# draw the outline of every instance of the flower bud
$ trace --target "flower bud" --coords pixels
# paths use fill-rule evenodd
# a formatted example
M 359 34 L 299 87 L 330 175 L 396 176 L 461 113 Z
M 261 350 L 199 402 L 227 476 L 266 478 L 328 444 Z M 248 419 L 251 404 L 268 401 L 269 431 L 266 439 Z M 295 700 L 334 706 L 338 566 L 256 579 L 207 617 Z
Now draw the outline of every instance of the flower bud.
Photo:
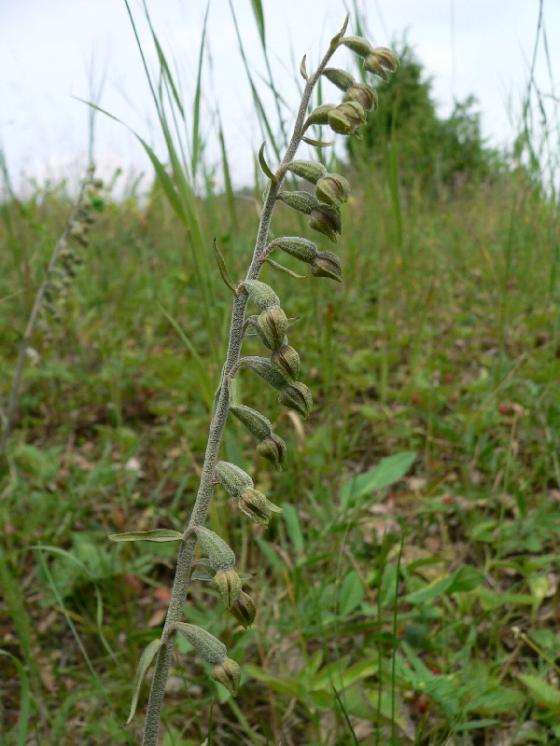
M 233 551 L 225 541 L 213 531 L 203 526 L 195 526 L 194 532 L 201 546 L 208 558 L 210 566 L 215 570 L 221 570 L 225 568 L 231 568 L 235 563 L 235 555 Z
M 256 321 L 256 327 L 263 341 L 268 348 L 274 350 L 279 348 L 283 343 L 288 327 L 288 320 L 286 315 L 280 306 L 272 306 L 261 312 Z
M 274 366 L 288 378 L 295 379 L 299 373 L 300 363 L 300 359 L 296 350 L 292 347 L 288 345 L 282 345 L 281 347 L 273 352 L 271 356 L 271 361 Z
M 240 510 L 248 517 L 256 523 L 264 526 L 268 525 L 270 519 L 273 513 L 277 513 L 282 512 L 280 508 L 267 499 L 265 495 L 259 491 L 253 488 L 247 488 L 241 493 L 238 505 Z
M 241 580 L 238 574 L 232 566 L 228 568 L 220 570 L 214 575 L 213 582 L 220 592 L 224 605 L 229 609 L 235 601 L 239 598 L 242 588 Z
M 373 48 L 368 40 L 361 37 L 350 36 L 342 38 L 341 43 L 357 54 L 364 57 L 373 52 Z
M 343 98 L 343 102 L 350 101 L 356 101 L 361 104 L 364 110 L 367 111 L 375 110 L 377 107 L 377 96 L 374 90 L 364 84 L 358 84 L 348 89 Z
M 230 405 L 230 412 L 259 440 L 263 440 L 269 436 L 272 432 L 272 424 L 266 417 L 256 410 L 244 405 Z
M 317 246 L 312 242 L 306 239 L 299 237 L 282 237 L 272 240 L 268 245 L 268 250 L 271 251 L 277 248 L 292 256 L 304 262 L 311 263 L 318 252 Z
M 235 661 L 230 658 L 226 657 L 222 662 L 217 664 L 212 671 L 212 678 L 220 683 L 228 689 L 234 696 L 238 691 L 240 680 L 240 667 Z
M 310 125 L 314 124 L 319 125 L 327 124 L 329 112 L 335 109 L 337 105 L 329 103 L 321 105 L 312 111 L 305 123 L 304 127 L 306 128 Z
M 257 445 L 257 452 L 263 457 L 269 461 L 279 470 L 281 468 L 285 458 L 287 448 L 285 442 L 278 436 L 274 433 L 271 432 L 269 436 L 260 441 Z
M 356 83 L 355 82 L 351 75 L 350 75 L 343 70 L 336 68 L 325 68 L 323 75 L 338 88 L 345 91 Z
M 262 311 L 271 306 L 279 305 L 279 298 L 270 286 L 261 281 L 255 280 L 248 280 L 241 283 L 240 287 L 244 288 L 247 292 L 251 301 Z
M 336 207 L 318 202 L 318 206 L 311 213 L 309 221 L 309 226 L 313 229 L 325 235 L 332 241 L 336 241 L 336 235 L 341 233 L 341 228 L 340 213 Z
M 173 630 L 185 637 L 195 650 L 207 663 L 214 664 L 219 664 L 226 660 L 227 652 L 226 646 L 214 636 L 199 626 L 182 622 L 175 622 L 172 627 Z
M 242 591 L 241 595 L 231 607 L 230 611 L 240 624 L 246 628 L 251 626 L 254 621 L 256 614 L 256 607 L 254 602 L 250 595 Z
M 310 391 L 306 385 L 298 381 L 289 384 L 282 389 L 279 395 L 279 401 L 286 406 L 299 412 L 305 418 L 307 418 L 311 410 L 313 402 Z
M 236 465 L 225 461 L 220 461 L 216 464 L 215 471 L 215 478 L 226 490 L 229 494 L 235 497 L 239 497 L 241 491 L 247 487 L 253 487 L 253 480 L 245 471 Z
M 325 167 L 322 164 L 310 161 L 300 160 L 295 160 L 290 163 L 287 168 L 298 177 L 305 179 L 310 182 L 315 183 L 326 171 Z
M 257 356 L 244 356 L 240 361 L 240 366 L 249 368 L 254 371 L 266 382 L 275 389 L 280 390 L 286 383 L 286 379 L 272 364 L 268 358 Z
M 346 201 L 350 192 L 350 184 L 344 177 L 338 174 L 327 174 L 321 177 L 317 183 L 315 192 L 317 197 L 323 202 L 337 207 L 342 203 Z
M 319 277 L 326 277 L 334 280 L 338 282 L 342 282 L 342 273 L 340 260 L 337 255 L 332 252 L 325 251 L 319 253 L 312 265 L 311 271 L 314 276 Z
M 371 53 L 367 55 L 364 61 L 364 69 L 380 76 L 386 78 L 398 68 L 398 59 L 394 53 L 389 49 L 383 47 L 373 48 Z
M 365 110 L 359 102 L 354 100 L 349 100 L 340 104 L 337 108 L 351 123 L 356 128 L 362 126 L 366 121 L 366 117 Z
M 317 204 L 317 201 L 313 194 L 303 191 L 281 191 L 278 196 L 278 199 L 294 209 L 305 214 L 310 214 Z
M 353 127 L 352 122 L 337 108 L 330 111 L 328 115 L 328 123 L 333 131 L 339 134 L 349 135 L 353 133 L 355 128 Z

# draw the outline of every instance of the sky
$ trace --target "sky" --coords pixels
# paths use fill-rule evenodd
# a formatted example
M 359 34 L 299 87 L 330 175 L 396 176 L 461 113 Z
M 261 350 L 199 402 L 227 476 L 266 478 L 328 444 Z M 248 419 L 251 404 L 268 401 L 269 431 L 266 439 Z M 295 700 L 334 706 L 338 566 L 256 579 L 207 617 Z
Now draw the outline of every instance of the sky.
M 14 184 L 20 189 L 32 179 L 78 178 L 87 157 L 87 106 L 78 99 L 90 99 L 102 84 L 100 105 L 142 135 L 163 154 L 147 83 L 123 0 L 0 0 L 0 145 L 6 157 Z M 373 43 L 389 46 L 393 39 L 406 37 L 433 80 L 435 99 L 443 115 L 450 111 L 454 100 L 473 94 L 478 98 L 483 134 L 496 146 L 512 140 L 527 84 L 539 12 L 539 0 L 358 0 L 358 5 L 365 11 Z M 221 113 L 234 184 L 241 186 L 252 181 L 253 154 L 262 142 L 238 48 L 228 0 L 211 0 L 208 21 L 208 57 L 203 72 L 202 130 L 208 138 L 207 162 L 219 162 L 219 151 L 215 137 L 217 109 Z M 266 17 L 266 31 L 275 80 L 290 108 L 297 106 L 298 93 L 294 77 L 294 62 L 307 52 L 310 68 L 345 17 L 345 0 L 262 0 Z M 178 70 L 186 108 L 191 111 L 206 0 L 147 0 L 159 37 Z M 124 125 L 101 115 L 96 123 L 96 163 L 105 177 L 119 167 L 127 174 L 150 174 L 150 166 L 139 144 Z M 252 70 L 257 78 L 266 72 L 250 0 L 232 0 Z M 560 0 L 542 0 L 551 69 L 560 72 Z M 542 47 L 537 58 L 536 78 L 542 89 L 555 96 Z M 129 0 L 142 29 L 142 37 L 149 49 L 139 0 Z

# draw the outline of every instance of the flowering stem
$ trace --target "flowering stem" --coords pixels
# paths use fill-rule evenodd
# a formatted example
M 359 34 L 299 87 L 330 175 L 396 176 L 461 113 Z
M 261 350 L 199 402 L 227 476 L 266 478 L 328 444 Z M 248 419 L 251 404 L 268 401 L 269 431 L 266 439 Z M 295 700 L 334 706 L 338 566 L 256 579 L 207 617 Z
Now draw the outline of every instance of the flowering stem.
M 245 290 L 239 290 L 233 302 L 227 353 L 221 381 L 211 420 L 197 497 L 178 552 L 173 588 L 162 635 L 164 643 L 158 654 L 147 707 L 142 746 L 157 746 L 161 711 L 169 670 L 173 646 L 172 625 L 181 619 L 190 580 L 191 569 L 196 545 L 196 537 L 189 529 L 205 523 L 214 488 L 214 471 L 218 459 L 222 436 L 230 406 L 228 379 L 234 373 L 239 361 L 245 326 L 245 312 L 248 296 Z M 266 259 L 266 250 L 272 215 L 287 166 L 293 159 L 304 134 L 304 121 L 312 91 L 329 60 L 337 47 L 337 43 L 333 41 L 316 71 L 307 79 L 296 119 L 292 136 L 275 178 L 269 182 L 261 215 L 253 254 L 245 280 L 253 280 L 257 278 Z

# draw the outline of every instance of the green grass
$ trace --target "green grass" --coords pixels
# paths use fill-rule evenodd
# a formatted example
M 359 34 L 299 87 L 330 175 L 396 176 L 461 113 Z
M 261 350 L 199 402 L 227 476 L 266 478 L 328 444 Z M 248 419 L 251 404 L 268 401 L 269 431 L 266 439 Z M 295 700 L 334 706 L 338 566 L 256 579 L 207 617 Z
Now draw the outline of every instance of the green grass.
M 165 711 L 166 744 L 198 744 L 206 738 L 212 710 L 212 743 L 279 743 L 285 733 L 296 744 L 394 743 L 481 745 L 495 734 L 516 734 L 518 743 L 555 743 L 560 695 L 555 687 L 560 643 L 556 628 L 560 517 L 558 447 L 560 433 L 558 287 L 550 279 L 556 256 L 549 240 L 556 215 L 519 175 L 467 189 L 438 202 L 402 192 L 402 251 L 395 247 L 393 188 L 380 172 L 353 174 L 352 220 L 340 247 L 347 281 L 338 289 L 267 272 L 297 324 L 292 333 L 317 400 L 315 415 L 303 426 L 270 403 L 278 431 L 290 442 L 289 466 L 275 479 L 252 457 L 250 441 L 232 424 L 225 442 L 225 457 L 246 465 L 274 501 L 285 505 L 284 517 L 255 542 L 221 493 L 212 508 L 211 525 L 234 541 L 257 598 L 259 612 L 256 627 L 241 633 L 203 584 L 194 588 L 188 617 L 219 635 L 244 664 L 245 682 L 235 703 L 210 685 L 198 663 L 181 650 Z M 105 537 L 113 531 L 180 526 L 192 502 L 208 421 L 208 395 L 218 376 L 188 252 L 182 252 L 182 228 L 155 187 L 146 206 L 107 199 L 60 323 L 46 322 L 32 344 L 40 357 L 27 368 L 17 430 L 12 438 L 0 507 L 5 598 L 0 621 L 1 646 L 25 665 L 1 657 L 3 716 L 7 743 L 17 743 L 19 707 L 31 687 L 32 716 L 25 726 L 43 743 L 135 743 L 140 724 L 124 729 L 134 668 L 143 646 L 157 634 L 172 573 L 172 553 L 167 546 L 112 546 Z M 24 317 L 49 249 L 70 207 L 58 190 L 38 195 L 23 205 L 4 204 L 3 247 L 16 235 L 20 251 L 7 261 L 0 292 L 2 370 L 11 370 Z M 242 266 L 254 226 L 251 211 L 237 210 L 238 230 L 220 238 L 233 277 Z M 412 459 L 404 456 L 387 475 L 362 477 L 385 457 L 406 452 L 417 454 L 407 476 L 397 481 Z M 215 317 L 225 324 L 230 292 L 218 285 Z M 229 225 L 227 198 L 216 195 L 210 209 Z M 294 230 L 287 210 L 279 214 L 277 230 Z M 254 401 L 253 380 L 243 378 L 244 400 Z M 203 227 L 209 217 L 203 200 L 198 206 Z

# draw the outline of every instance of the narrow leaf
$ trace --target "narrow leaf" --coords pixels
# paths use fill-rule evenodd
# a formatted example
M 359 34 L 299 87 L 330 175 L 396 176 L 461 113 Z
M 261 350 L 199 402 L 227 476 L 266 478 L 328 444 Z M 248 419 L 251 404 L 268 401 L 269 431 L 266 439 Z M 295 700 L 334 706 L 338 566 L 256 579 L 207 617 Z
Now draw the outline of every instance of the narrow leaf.
M 257 25 L 262 45 L 264 49 L 266 45 L 265 24 L 265 18 L 262 4 L 260 0 L 251 0 L 254 14 Z
M 181 532 L 169 529 L 154 529 L 154 530 L 119 533 L 109 535 L 109 539 L 114 542 L 128 542 L 143 541 L 160 542 L 179 541 L 183 538 Z
M 159 649 L 162 645 L 162 639 L 153 639 L 148 645 L 143 652 L 139 661 L 135 676 L 133 695 L 128 718 L 126 722 L 127 726 L 131 722 L 135 714 L 138 702 L 139 695 L 145 675 Z
M 308 278 L 304 275 L 299 274 L 280 264 L 270 258 L 267 258 L 266 261 L 274 268 L 287 274 L 296 279 L 306 279 Z
M 334 141 L 327 142 L 314 139 L 307 136 L 303 136 L 303 141 L 312 146 L 320 148 L 327 147 L 334 145 Z
M 343 506 L 347 507 L 351 500 L 355 500 L 392 485 L 400 480 L 409 470 L 416 458 L 416 453 L 406 451 L 382 459 L 374 468 L 363 474 L 358 475 L 351 480 L 343 484 L 340 495 Z
M 265 143 L 263 142 L 259 150 L 258 155 L 258 159 L 262 170 L 269 179 L 274 182 L 275 178 L 274 174 L 270 168 L 267 163 L 264 155 Z
M 308 79 L 308 75 L 306 67 L 306 55 L 304 55 L 301 61 L 299 71 L 300 69 L 300 73 L 306 82 Z
M 214 237 L 213 246 L 215 255 L 218 266 L 222 279 L 226 285 L 235 295 L 236 289 L 227 269 L 223 255 L 217 245 L 216 239 Z

